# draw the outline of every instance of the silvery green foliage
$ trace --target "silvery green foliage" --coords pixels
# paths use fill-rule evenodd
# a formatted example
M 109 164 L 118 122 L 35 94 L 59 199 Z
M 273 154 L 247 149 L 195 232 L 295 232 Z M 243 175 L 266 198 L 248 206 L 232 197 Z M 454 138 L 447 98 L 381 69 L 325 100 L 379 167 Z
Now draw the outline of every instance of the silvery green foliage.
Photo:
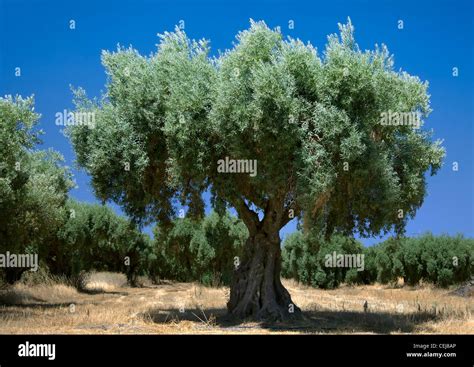
M 455 236 L 433 236 L 430 232 L 416 237 L 394 237 L 372 246 L 363 248 L 362 244 L 352 238 L 335 234 L 326 239 L 315 233 L 305 233 L 297 230 L 285 239 L 282 254 L 282 273 L 284 277 L 294 279 L 304 284 L 322 288 L 333 288 L 344 282 L 348 283 L 371 284 L 377 282 L 385 284 L 391 283 L 396 284 L 399 278 L 403 278 L 405 284 L 413 286 L 419 284 L 420 280 L 445 287 L 449 285 L 460 284 L 469 280 L 473 274 L 474 240 L 459 235 Z M 338 254 L 353 254 L 364 253 L 364 269 L 358 272 L 356 268 L 347 268 L 329 267 L 325 265 L 326 255 L 334 252 Z
M 62 221 L 56 233 L 48 242 L 48 252 L 45 260 L 49 270 L 52 274 L 63 275 L 70 277 L 77 277 L 81 271 L 113 271 L 125 273 L 132 284 L 137 275 L 143 274 L 147 269 L 147 258 L 153 251 L 151 240 L 148 235 L 141 233 L 137 227 L 127 219 L 115 214 L 111 208 L 103 205 L 83 203 L 70 199 L 66 203 Z M 128 259 L 127 264 L 124 259 Z
M 327 256 L 332 256 L 334 252 L 337 254 L 352 254 L 354 257 L 363 255 L 364 247 L 359 241 L 352 238 L 338 234 L 335 234 L 326 240 L 322 236 L 315 234 L 304 234 L 300 231 L 296 231 L 288 236 L 285 240 L 282 251 L 282 275 L 286 278 L 292 278 L 303 284 L 326 289 L 336 288 L 342 283 L 362 283 L 363 270 L 358 271 L 356 267 L 331 267 L 326 265 L 327 260 Z M 376 279 L 370 279 L 371 284 Z
M 236 260 L 240 258 L 243 246 L 248 236 L 248 232 L 243 222 L 226 212 L 221 215 L 216 212 L 212 212 L 202 220 L 196 221 L 189 218 L 177 218 L 169 226 L 159 225 L 154 228 L 154 236 L 155 258 L 150 265 L 150 275 L 155 279 L 166 279 L 180 281 L 198 281 L 204 284 L 217 286 L 222 284 L 229 285 Z
M 197 193 L 204 186 L 197 176 L 190 174 L 199 171 L 205 153 L 194 155 L 195 151 L 209 148 L 204 138 L 207 114 L 210 104 L 212 80 L 216 72 L 207 57 L 207 45 L 203 42 L 190 42 L 179 29 L 175 32 L 162 35 L 158 52 L 148 58 L 140 56 L 135 50 L 121 48 L 115 53 L 104 52 L 101 58 L 109 76 L 108 91 L 101 102 L 86 100 L 84 90 L 76 90 L 77 109 L 95 112 L 97 124 L 95 130 L 81 125 L 71 130 L 72 140 L 76 149 L 79 163 L 91 173 L 95 190 L 100 198 L 114 200 L 123 206 L 129 214 L 139 217 L 157 217 L 164 220 L 173 214 L 171 199 L 177 191 L 182 192 L 182 202 L 190 202 L 190 198 L 198 199 Z M 192 200 L 199 213 L 202 207 L 199 200 Z M 130 172 L 124 169 L 126 164 L 130 164 Z M 194 136 L 203 134 L 201 140 Z
M 64 204 L 67 198 L 67 193 L 73 186 L 72 178 L 69 169 L 62 165 L 63 158 L 60 154 L 52 150 L 42 151 L 36 149 L 41 131 L 36 129 L 36 125 L 40 116 L 34 110 L 34 102 L 32 97 L 26 98 L 8 96 L 0 99 L 0 227 L 0 252 L 7 251 L 21 253 L 30 252 L 43 254 L 47 249 L 46 243 L 57 229 L 64 214 Z
M 424 119 L 430 114 L 428 84 L 404 72 L 394 70 L 393 61 L 385 46 L 376 47 L 374 51 L 361 51 L 354 40 L 351 21 L 340 27 L 340 35 L 331 35 L 322 56 L 313 47 L 298 40 L 285 39 L 279 30 L 271 30 L 262 22 L 251 22 L 251 28 L 239 33 L 234 47 L 215 58 L 210 57 L 207 41 L 190 41 L 181 30 L 162 35 L 157 53 L 143 58 L 136 50 L 119 48 L 115 53 L 104 52 L 102 59 L 108 75 L 107 92 L 100 101 L 89 101 L 82 90 L 76 91 L 77 109 L 95 111 L 97 128 L 78 126 L 71 129 L 71 136 L 80 164 L 92 174 L 94 190 L 100 198 L 116 200 L 130 214 L 137 217 L 164 220 L 173 214 L 173 198 L 191 205 L 192 214 L 201 215 L 203 208 L 200 193 L 210 185 L 215 201 L 237 207 L 243 202 L 253 208 L 264 211 L 269 201 L 282 202 L 282 210 L 292 210 L 307 223 L 330 232 L 336 229 L 368 235 L 395 228 L 399 231 L 421 205 L 426 192 L 425 172 L 431 170 L 432 175 L 440 168 L 444 151 L 439 141 L 432 142 L 428 132 L 407 126 L 385 126 L 380 123 L 381 113 L 389 111 L 416 112 Z M 259 172 L 255 178 L 244 174 L 217 174 L 217 161 L 227 156 L 238 159 L 257 159 Z M 128 172 L 123 169 L 125 162 L 130 162 L 131 168 Z
M 421 280 L 444 287 L 469 281 L 474 271 L 474 240 L 465 238 L 461 235 L 451 236 L 446 235 L 434 236 L 430 232 L 416 237 L 406 237 L 390 238 L 370 248 L 373 250 L 367 255 L 372 256 L 375 269 L 373 282 L 385 283 L 396 283 L 399 277 L 403 277 L 405 285 L 417 285 Z

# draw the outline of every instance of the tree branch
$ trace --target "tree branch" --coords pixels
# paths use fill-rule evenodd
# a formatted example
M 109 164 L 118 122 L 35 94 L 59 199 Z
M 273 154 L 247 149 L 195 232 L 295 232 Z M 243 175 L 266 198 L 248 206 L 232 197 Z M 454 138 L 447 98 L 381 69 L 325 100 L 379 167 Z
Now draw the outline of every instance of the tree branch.
M 240 217 L 247 227 L 250 232 L 256 232 L 258 227 L 259 221 L 258 214 L 256 213 L 248 207 L 243 198 L 241 198 L 232 203 L 232 204 L 238 213 Z

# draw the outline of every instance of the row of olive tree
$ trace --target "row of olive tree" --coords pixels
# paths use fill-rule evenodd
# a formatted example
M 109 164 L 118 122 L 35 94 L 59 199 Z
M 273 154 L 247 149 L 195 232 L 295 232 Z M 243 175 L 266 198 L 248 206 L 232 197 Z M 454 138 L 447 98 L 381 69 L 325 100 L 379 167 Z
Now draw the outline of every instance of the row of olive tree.
M 82 204 L 68 199 L 68 192 L 74 185 L 70 171 L 62 163 L 63 157 L 53 150 L 43 151 L 37 149 L 42 131 L 36 128 L 40 115 L 34 112 L 34 103 L 32 98 L 10 97 L 0 98 L 0 254 L 37 254 L 41 266 L 47 267 L 51 273 L 73 277 L 83 270 L 103 270 L 124 271 L 132 283 L 137 275 L 144 272 L 143 268 L 151 242 L 129 221 L 115 214 L 111 209 L 100 205 Z M 9 283 L 17 281 L 28 268 L 1 266 L 0 271 L 0 279 Z
M 431 283 L 443 287 L 464 282 L 474 275 L 474 240 L 457 236 L 434 236 L 430 234 L 412 238 L 406 237 L 391 238 L 377 245 L 365 248 L 356 240 L 340 235 L 334 235 L 328 239 L 312 234 L 304 234 L 299 231 L 286 238 L 282 254 L 283 260 L 282 272 L 284 276 L 315 287 L 324 288 L 336 288 L 340 283 L 357 284 L 368 284 L 376 282 L 384 284 L 395 283 L 399 278 L 403 278 L 405 284 L 415 285 L 422 281 Z M 362 263 L 354 263 L 349 267 L 341 261 L 342 267 L 334 266 L 331 262 L 335 254 L 352 256 L 356 260 L 358 255 L 363 255 Z
M 241 251 L 248 234 L 245 226 L 241 221 L 227 213 L 221 215 L 214 212 L 204 218 L 179 218 L 169 223 L 164 223 L 154 228 L 154 240 L 139 231 L 137 227 L 126 219 L 117 215 L 107 206 L 79 203 L 70 199 L 66 204 L 65 216 L 62 224 L 56 234 L 51 239 L 45 259 L 51 273 L 65 275 L 74 279 L 83 271 L 111 271 L 125 273 L 130 284 L 136 285 L 138 275 L 146 275 L 156 282 L 163 279 L 187 282 L 197 281 L 207 285 L 215 285 L 230 284 L 233 270 L 239 264 Z

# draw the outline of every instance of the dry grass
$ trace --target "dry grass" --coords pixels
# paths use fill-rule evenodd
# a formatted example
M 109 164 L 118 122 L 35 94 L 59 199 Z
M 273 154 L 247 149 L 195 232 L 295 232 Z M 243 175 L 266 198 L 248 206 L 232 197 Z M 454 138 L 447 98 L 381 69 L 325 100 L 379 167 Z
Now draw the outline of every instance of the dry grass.
M 107 272 L 93 272 L 85 276 L 84 283 L 84 291 L 91 293 L 97 293 L 112 292 L 116 290 L 127 286 L 127 279 L 124 274 Z
M 448 291 L 425 286 L 420 288 L 389 288 L 379 285 L 352 287 L 342 287 L 336 290 L 322 290 L 306 287 L 291 281 L 285 281 L 294 301 L 304 311 L 305 319 L 299 322 L 270 324 L 250 322 L 239 322 L 226 318 L 225 305 L 229 292 L 228 288 L 208 288 L 192 283 L 168 283 L 140 288 L 126 287 L 124 275 L 107 273 L 96 273 L 87 278 L 86 292 L 77 292 L 74 288 L 57 282 L 43 285 L 15 285 L 12 289 L 0 292 L 0 333 L 64 333 L 85 334 L 112 333 L 116 334 L 127 333 L 192 334 L 196 333 L 215 334 L 243 333 L 248 334 L 259 333 L 449 333 L 474 334 L 474 322 L 472 316 L 474 309 L 473 297 L 454 296 Z M 367 313 L 363 307 L 366 300 L 368 305 Z

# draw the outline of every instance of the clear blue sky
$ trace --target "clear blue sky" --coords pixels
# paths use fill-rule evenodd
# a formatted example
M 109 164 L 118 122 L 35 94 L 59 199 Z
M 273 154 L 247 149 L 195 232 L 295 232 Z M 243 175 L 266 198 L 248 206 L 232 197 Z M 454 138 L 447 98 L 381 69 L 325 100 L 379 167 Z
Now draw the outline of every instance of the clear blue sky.
M 85 1 L 0 0 L 0 95 L 10 94 L 35 95 L 37 111 L 42 114 L 40 126 L 46 133 L 43 137 L 44 147 L 53 147 L 64 155 L 69 166 L 73 166 L 74 154 L 68 141 L 55 124 L 55 113 L 72 108 L 69 84 L 84 87 L 90 96 L 98 96 L 104 88 L 105 76 L 100 60 L 101 49 L 115 50 L 117 45 L 132 46 L 145 55 L 156 50 L 157 34 L 171 29 L 183 19 L 186 33 L 191 37 L 210 39 L 213 51 L 231 48 L 236 32 L 248 27 L 250 18 L 264 21 L 271 27 L 280 26 L 284 34 L 310 42 L 321 50 L 326 42 L 326 36 L 337 31 L 337 22 L 345 22 L 349 15 L 355 27 L 356 39 L 362 49 L 372 48 L 375 43 L 385 43 L 395 56 L 395 66 L 430 82 L 430 92 L 433 111 L 425 127 L 435 129 L 435 138 L 444 138 L 447 155 L 444 166 L 437 176 L 428 178 L 428 195 L 416 218 L 408 224 L 407 234 L 416 234 L 428 231 L 453 234 L 460 233 L 474 238 L 474 214 L 473 176 L 474 166 L 473 101 L 473 43 L 473 0 L 457 1 L 343 1 L 331 0 L 324 3 L 313 1 L 143 1 Z M 79 187 L 71 191 L 71 195 L 81 201 L 95 201 L 87 174 L 73 170 Z M 282 237 L 296 228 L 293 221 L 282 232 Z M 454 172 L 451 165 L 455 161 L 459 163 L 459 171 Z M 21 77 L 15 77 L 15 67 L 21 67 Z M 459 77 L 453 77 L 453 67 L 458 67 Z M 75 21 L 75 31 L 69 28 L 71 19 Z M 403 20 L 403 30 L 398 29 L 398 20 Z M 379 239 L 364 240 L 364 244 L 371 244 Z M 294 29 L 289 29 L 289 20 L 294 20 Z

